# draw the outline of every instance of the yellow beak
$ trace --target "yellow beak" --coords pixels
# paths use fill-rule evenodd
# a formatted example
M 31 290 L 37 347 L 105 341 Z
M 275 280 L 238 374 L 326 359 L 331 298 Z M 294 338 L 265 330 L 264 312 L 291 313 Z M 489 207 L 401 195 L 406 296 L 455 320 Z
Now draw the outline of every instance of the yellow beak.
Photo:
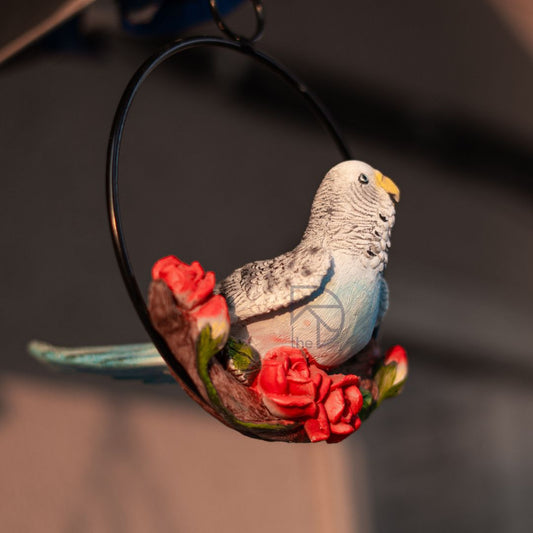
M 393 197 L 396 202 L 400 202 L 400 191 L 397 185 L 389 178 L 385 176 L 380 172 L 376 170 L 375 172 L 377 185 L 382 188 Z

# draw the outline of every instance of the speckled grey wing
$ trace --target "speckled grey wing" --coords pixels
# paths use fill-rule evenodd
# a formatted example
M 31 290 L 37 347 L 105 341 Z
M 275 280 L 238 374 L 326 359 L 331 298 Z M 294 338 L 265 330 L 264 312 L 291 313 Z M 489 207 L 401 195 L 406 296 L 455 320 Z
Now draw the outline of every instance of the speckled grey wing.
M 327 250 L 317 247 L 298 247 L 292 251 L 272 259 L 252 262 L 236 270 L 217 286 L 217 291 L 225 296 L 228 303 L 232 324 L 243 321 L 281 309 L 308 297 L 318 290 L 329 275 L 332 268 L 332 258 Z

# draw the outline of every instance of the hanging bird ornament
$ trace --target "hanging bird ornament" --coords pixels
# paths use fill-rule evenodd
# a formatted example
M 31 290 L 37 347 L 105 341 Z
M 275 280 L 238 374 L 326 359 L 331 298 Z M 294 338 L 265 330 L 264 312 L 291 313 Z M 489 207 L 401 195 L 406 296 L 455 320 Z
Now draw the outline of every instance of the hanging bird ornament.
M 118 105 L 109 140 L 107 166 L 107 202 L 110 228 L 117 259 L 129 296 L 154 344 L 69 348 L 56 347 L 36 340 L 29 345 L 30 354 L 53 366 L 154 383 L 178 382 L 194 401 L 222 423 L 248 436 L 269 441 L 337 443 L 353 433 L 383 401 L 400 393 L 407 378 L 407 356 L 402 346 L 393 346 L 383 354 L 376 338 L 388 306 L 388 287 L 383 275 L 387 264 L 391 231 L 401 193 L 393 181 L 366 163 L 352 160 L 341 134 L 326 108 L 306 85 L 280 63 L 254 47 L 264 30 L 263 2 L 252 0 L 257 25 L 252 36 L 237 35 L 227 27 L 214 0 L 208 3 L 217 27 L 230 38 L 194 37 L 170 43 L 142 64 L 132 77 Z M 307 102 L 341 152 L 343 161 L 327 172 L 314 198 L 308 224 L 300 243 L 294 249 L 275 258 L 245 264 L 216 285 L 214 272 L 207 271 L 195 260 L 190 265 L 171 255 L 154 263 L 147 305 L 139 288 L 128 257 L 119 213 L 118 188 L 119 151 L 128 113 L 139 88 L 157 66 L 180 52 L 202 47 L 219 47 L 243 54 L 278 75 Z
M 388 307 L 389 294 L 384 275 L 400 190 L 393 181 L 369 165 L 359 161 L 344 161 L 327 172 L 314 198 L 308 224 L 301 241 L 294 249 L 275 258 L 253 262 L 240 267 L 216 286 L 213 272 L 206 272 L 197 261 L 187 265 L 174 256 L 164 257 L 153 266 L 149 310 L 152 322 L 185 372 L 186 379 L 172 371 L 152 344 L 67 349 L 35 341 L 29 345 L 32 355 L 53 365 L 153 382 L 169 382 L 176 378 L 196 401 L 226 424 L 248 435 L 269 440 L 338 442 L 356 430 L 383 399 L 397 394 L 402 388 L 407 374 L 407 361 L 404 349 L 397 345 L 383 356 L 376 341 L 377 333 Z

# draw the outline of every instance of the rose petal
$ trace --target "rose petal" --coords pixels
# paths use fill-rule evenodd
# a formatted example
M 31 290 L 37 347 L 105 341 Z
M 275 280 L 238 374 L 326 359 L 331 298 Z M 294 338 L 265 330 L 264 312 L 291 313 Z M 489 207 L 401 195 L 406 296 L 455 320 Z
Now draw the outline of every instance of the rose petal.
M 311 376 L 317 388 L 317 392 L 316 399 L 317 402 L 322 402 L 325 397 L 328 393 L 330 389 L 331 383 L 331 379 L 325 372 L 313 365 L 310 369 Z
M 162 271 L 166 271 L 170 268 L 171 269 L 178 267 L 185 264 L 178 259 L 174 256 L 166 256 L 155 263 L 152 269 L 152 279 L 157 280 L 155 279 L 160 279 Z
M 323 380 L 321 372 L 317 372 L 315 367 L 311 367 L 311 372 L 310 370 L 311 378 L 317 389 L 317 391 L 319 391 L 322 385 Z
M 317 414 L 317 407 L 315 403 L 307 398 L 284 395 L 269 394 L 262 397 L 262 399 L 264 404 L 271 413 L 282 418 L 287 418 L 291 419 L 313 417 Z
M 287 392 L 292 395 L 303 395 L 314 401 L 316 388 L 313 382 L 309 379 L 296 379 L 292 376 L 290 374 L 287 378 L 288 390 Z
M 344 434 L 333 434 L 333 432 L 326 442 L 329 444 L 336 443 L 338 443 L 342 441 L 350 435 L 352 433 Z
M 287 354 L 289 358 L 290 364 L 291 369 L 295 372 L 307 377 L 310 375 L 308 362 L 301 352 L 297 349 L 292 349 L 297 351 Z
M 306 407 L 315 403 L 312 399 L 302 396 L 296 396 L 281 394 L 269 394 L 268 398 L 275 402 L 278 405 L 284 407 Z
M 325 408 L 328 418 L 331 423 L 337 423 L 339 420 L 345 409 L 345 400 L 341 390 L 331 390 L 324 403 Z
M 355 430 L 354 426 L 350 424 L 343 422 L 339 422 L 334 424 L 330 424 L 330 427 L 331 433 L 338 435 L 348 435 L 354 432 Z
M 318 405 L 318 415 L 316 418 L 307 420 L 304 424 L 304 429 L 311 442 L 317 442 L 326 440 L 331 436 L 330 427 L 325 410 L 323 405 Z
M 344 394 L 350 406 L 351 411 L 355 416 L 360 411 L 363 405 L 363 398 L 362 394 L 360 390 L 357 386 L 353 385 L 348 387 L 344 390 Z
M 270 394 L 274 393 L 281 394 L 285 393 L 288 387 L 285 370 L 283 364 L 277 363 L 277 364 L 273 361 L 264 361 L 259 376 L 258 383 L 263 393 Z
M 193 261 L 190 266 L 188 270 L 191 279 L 199 279 L 203 277 L 204 275 L 204 271 L 201 265 L 198 261 Z
M 341 416 L 339 421 L 342 422 L 352 425 L 355 419 L 356 415 L 354 415 L 350 408 L 351 407 L 347 404 Z
M 296 372 L 293 368 L 290 368 L 287 372 L 287 379 L 288 379 L 295 383 L 306 383 L 311 381 L 310 376 L 308 376 L 304 374 Z
M 215 276 L 213 272 L 210 271 L 206 273 L 204 278 L 198 281 L 196 286 L 194 290 L 188 291 L 184 294 L 187 304 L 192 308 L 202 303 L 212 294 L 215 284 Z
M 330 376 L 332 380 L 332 387 L 331 385 L 332 390 L 342 387 L 346 387 L 352 385 L 358 386 L 360 381 L 358 376 L 353 375 L 349 374 L 347 375 L 339 374 L 335 374 Z
M 303 378 L 309 379 L 310 378 L 310 374 L 308 366 L 304 363 L 296 363 L 295 365 L 291 365 L 291 368 L 290 373 L 294 375 L 298 375 L 302 377 Z

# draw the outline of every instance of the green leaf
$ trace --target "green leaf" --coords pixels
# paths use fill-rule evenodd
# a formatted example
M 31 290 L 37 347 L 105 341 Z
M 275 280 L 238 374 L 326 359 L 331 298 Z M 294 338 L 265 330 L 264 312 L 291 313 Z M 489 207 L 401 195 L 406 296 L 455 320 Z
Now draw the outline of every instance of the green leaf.
M 230 337 L 227 342 L 224 351 L 228 358 L 228 370 L 240 381 L 248 385 L 252 384 L 261 369 L 261 359 L 258 352 L 251 346 L 247 344 L 236 340 Z
M 251 365 L 257 365 L 259 358 L 257 351 L 249 345 L 238 341 L 230 337 L 227 342 L 226 349 L 229 357 L 231 358 L 236 369 L 243 371 L 243 372 L 249 370 Z
M 378 396 L 377 405 L 380 405 L 383 400 L 387 398 L 391 398 L 397 396 L 402 390 L 406 380 L 404 379 L 398 383 L 394 383 L 397 375 L 397 363 L 393 361 L 388 364 L 381 367 L 375 375 L 375 381 L 378 386 L 379 391 Z
M 361 421 L 365 421 L 370 415 L 376 407 L 377 404 L 374 401 L 371 392 L 365 389 L 360 389 L 361 393 L 363 397 L 363 405 L 361 409 L 358 414 Z
M 386 394 L 385 398 L 391 398 L 396 396 L 401 393 L 401 392 L 406 381 L 406 379 L 405 379 L 400 382 L 396 384 L 387 391 Z
M 198 373 L 205 386 L 209 398 L 213 406 L 220 412 L 224 414 L 226 411 L 210 378 L 209 373 L 209 363 L 212 357 L 218 353 L 218 348 L 221 338 L 211 338 L 211 325 L 206 325 L 200 333 L 197 342 L 197 363 Z
M 379 406 L 384 399 L 388 397 L 388 393 L 394 385 L 394 381 L 396 376 L 397 368 L 397 362 L 392 362 L 387 365 L 381 367 L 376 374 L 375 379 L 376 383 L 378 387 L 378 394 L 377 405 Z

